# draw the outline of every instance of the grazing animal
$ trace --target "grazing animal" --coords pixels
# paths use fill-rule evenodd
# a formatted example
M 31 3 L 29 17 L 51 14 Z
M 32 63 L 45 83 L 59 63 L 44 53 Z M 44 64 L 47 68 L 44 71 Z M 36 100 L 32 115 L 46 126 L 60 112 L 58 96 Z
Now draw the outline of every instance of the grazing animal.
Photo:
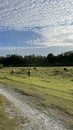
M 15 73 L 15 70 L 12 70 L 11 73 L 11 75 Z
M 28 75 L 30 78 L 31 72 L 31 70 L 28 70 Z
M 32 69 L 37 70 L 37 68 L 35 67 Z
M 67 68 L 64 68 L 64 71 L 68 71 Z

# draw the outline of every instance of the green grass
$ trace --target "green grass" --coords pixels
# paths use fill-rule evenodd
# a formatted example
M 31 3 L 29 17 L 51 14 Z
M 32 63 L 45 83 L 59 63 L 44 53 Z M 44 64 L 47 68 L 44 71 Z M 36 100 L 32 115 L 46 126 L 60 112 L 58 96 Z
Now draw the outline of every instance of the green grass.
M 17 130 L 17 126 L 16 121 L 15 119 L 9 119 L 8 115 L 5 111 L 5 99 L 1 94 L 0 97 L 0 130 Z
M 49 108 L 53 108 L 55 110 L 60 111 L 61 114 L 63 114 L 63 113 L 68 116 L 67 117 L 66 119 L 63 119 L 64 121 L 70 129 L 73 128 L 73 67 L 67 67 L 68 71 L 64 71 L 63 67 L 38 67 L 35 69 L 31 68 L 31 77 L 28 77 L 27 72 L 28 68 L 25 68 L 22 67 L 18 68 L 14 68 L 16 70 L 15 74 L 11 75 L 10 73 L 13 68 L 7 68 L 0 69 L 0 82 L 3 83 L 4 83 L 10 87 L 13 87 L 18 89 L 28 96 L 36 98 L 35 99 L 35 103 L 36 105 L 38 103 L 41 107 L 45 107 L 47 109 Z

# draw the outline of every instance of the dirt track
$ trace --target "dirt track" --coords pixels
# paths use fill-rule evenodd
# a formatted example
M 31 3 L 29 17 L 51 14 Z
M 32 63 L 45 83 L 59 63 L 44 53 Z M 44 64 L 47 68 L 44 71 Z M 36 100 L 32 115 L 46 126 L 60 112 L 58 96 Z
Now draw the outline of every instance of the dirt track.
M 1 88 L 0 90 L 0 94 L 1 94 L 7 98 L 11 103 L 15 105 L 16 108 L 19 115 L 20 115 L 21 119 L 24 119 L 22 130 L 66 130 L 66 128 L 64 127 L 59 123 L 54 120 L 50 117 L 49 117 L 43 113 L 42 113 L 36 109 L 34 109 L 26 102 L 28 101 L 21 100 L 20 95 L 18 95 L 11 91 L 6 90 L 8 89 Z

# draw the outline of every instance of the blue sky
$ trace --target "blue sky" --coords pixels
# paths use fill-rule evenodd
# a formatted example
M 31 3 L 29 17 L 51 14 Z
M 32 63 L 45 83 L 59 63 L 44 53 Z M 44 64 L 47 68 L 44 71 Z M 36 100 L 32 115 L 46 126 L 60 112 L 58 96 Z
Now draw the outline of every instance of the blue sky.
M 56 54 L 71 50 L 73 50 L 73 0 L 14 0 L 0 0 L 0 55 L 15 54 L 28 55 L 32 54 L 41 55 L 47 55 L 48 53 L 52 53 Z

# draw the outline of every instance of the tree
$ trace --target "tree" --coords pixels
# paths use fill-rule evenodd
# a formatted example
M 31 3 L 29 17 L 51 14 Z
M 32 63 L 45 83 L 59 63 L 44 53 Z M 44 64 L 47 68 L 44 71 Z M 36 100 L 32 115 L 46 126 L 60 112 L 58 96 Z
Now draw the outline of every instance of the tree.
M 55 57 L 51 52 L 49 55 L 48 53 L 46 60 L 48 65 L 53 65 L 55 62 Z

